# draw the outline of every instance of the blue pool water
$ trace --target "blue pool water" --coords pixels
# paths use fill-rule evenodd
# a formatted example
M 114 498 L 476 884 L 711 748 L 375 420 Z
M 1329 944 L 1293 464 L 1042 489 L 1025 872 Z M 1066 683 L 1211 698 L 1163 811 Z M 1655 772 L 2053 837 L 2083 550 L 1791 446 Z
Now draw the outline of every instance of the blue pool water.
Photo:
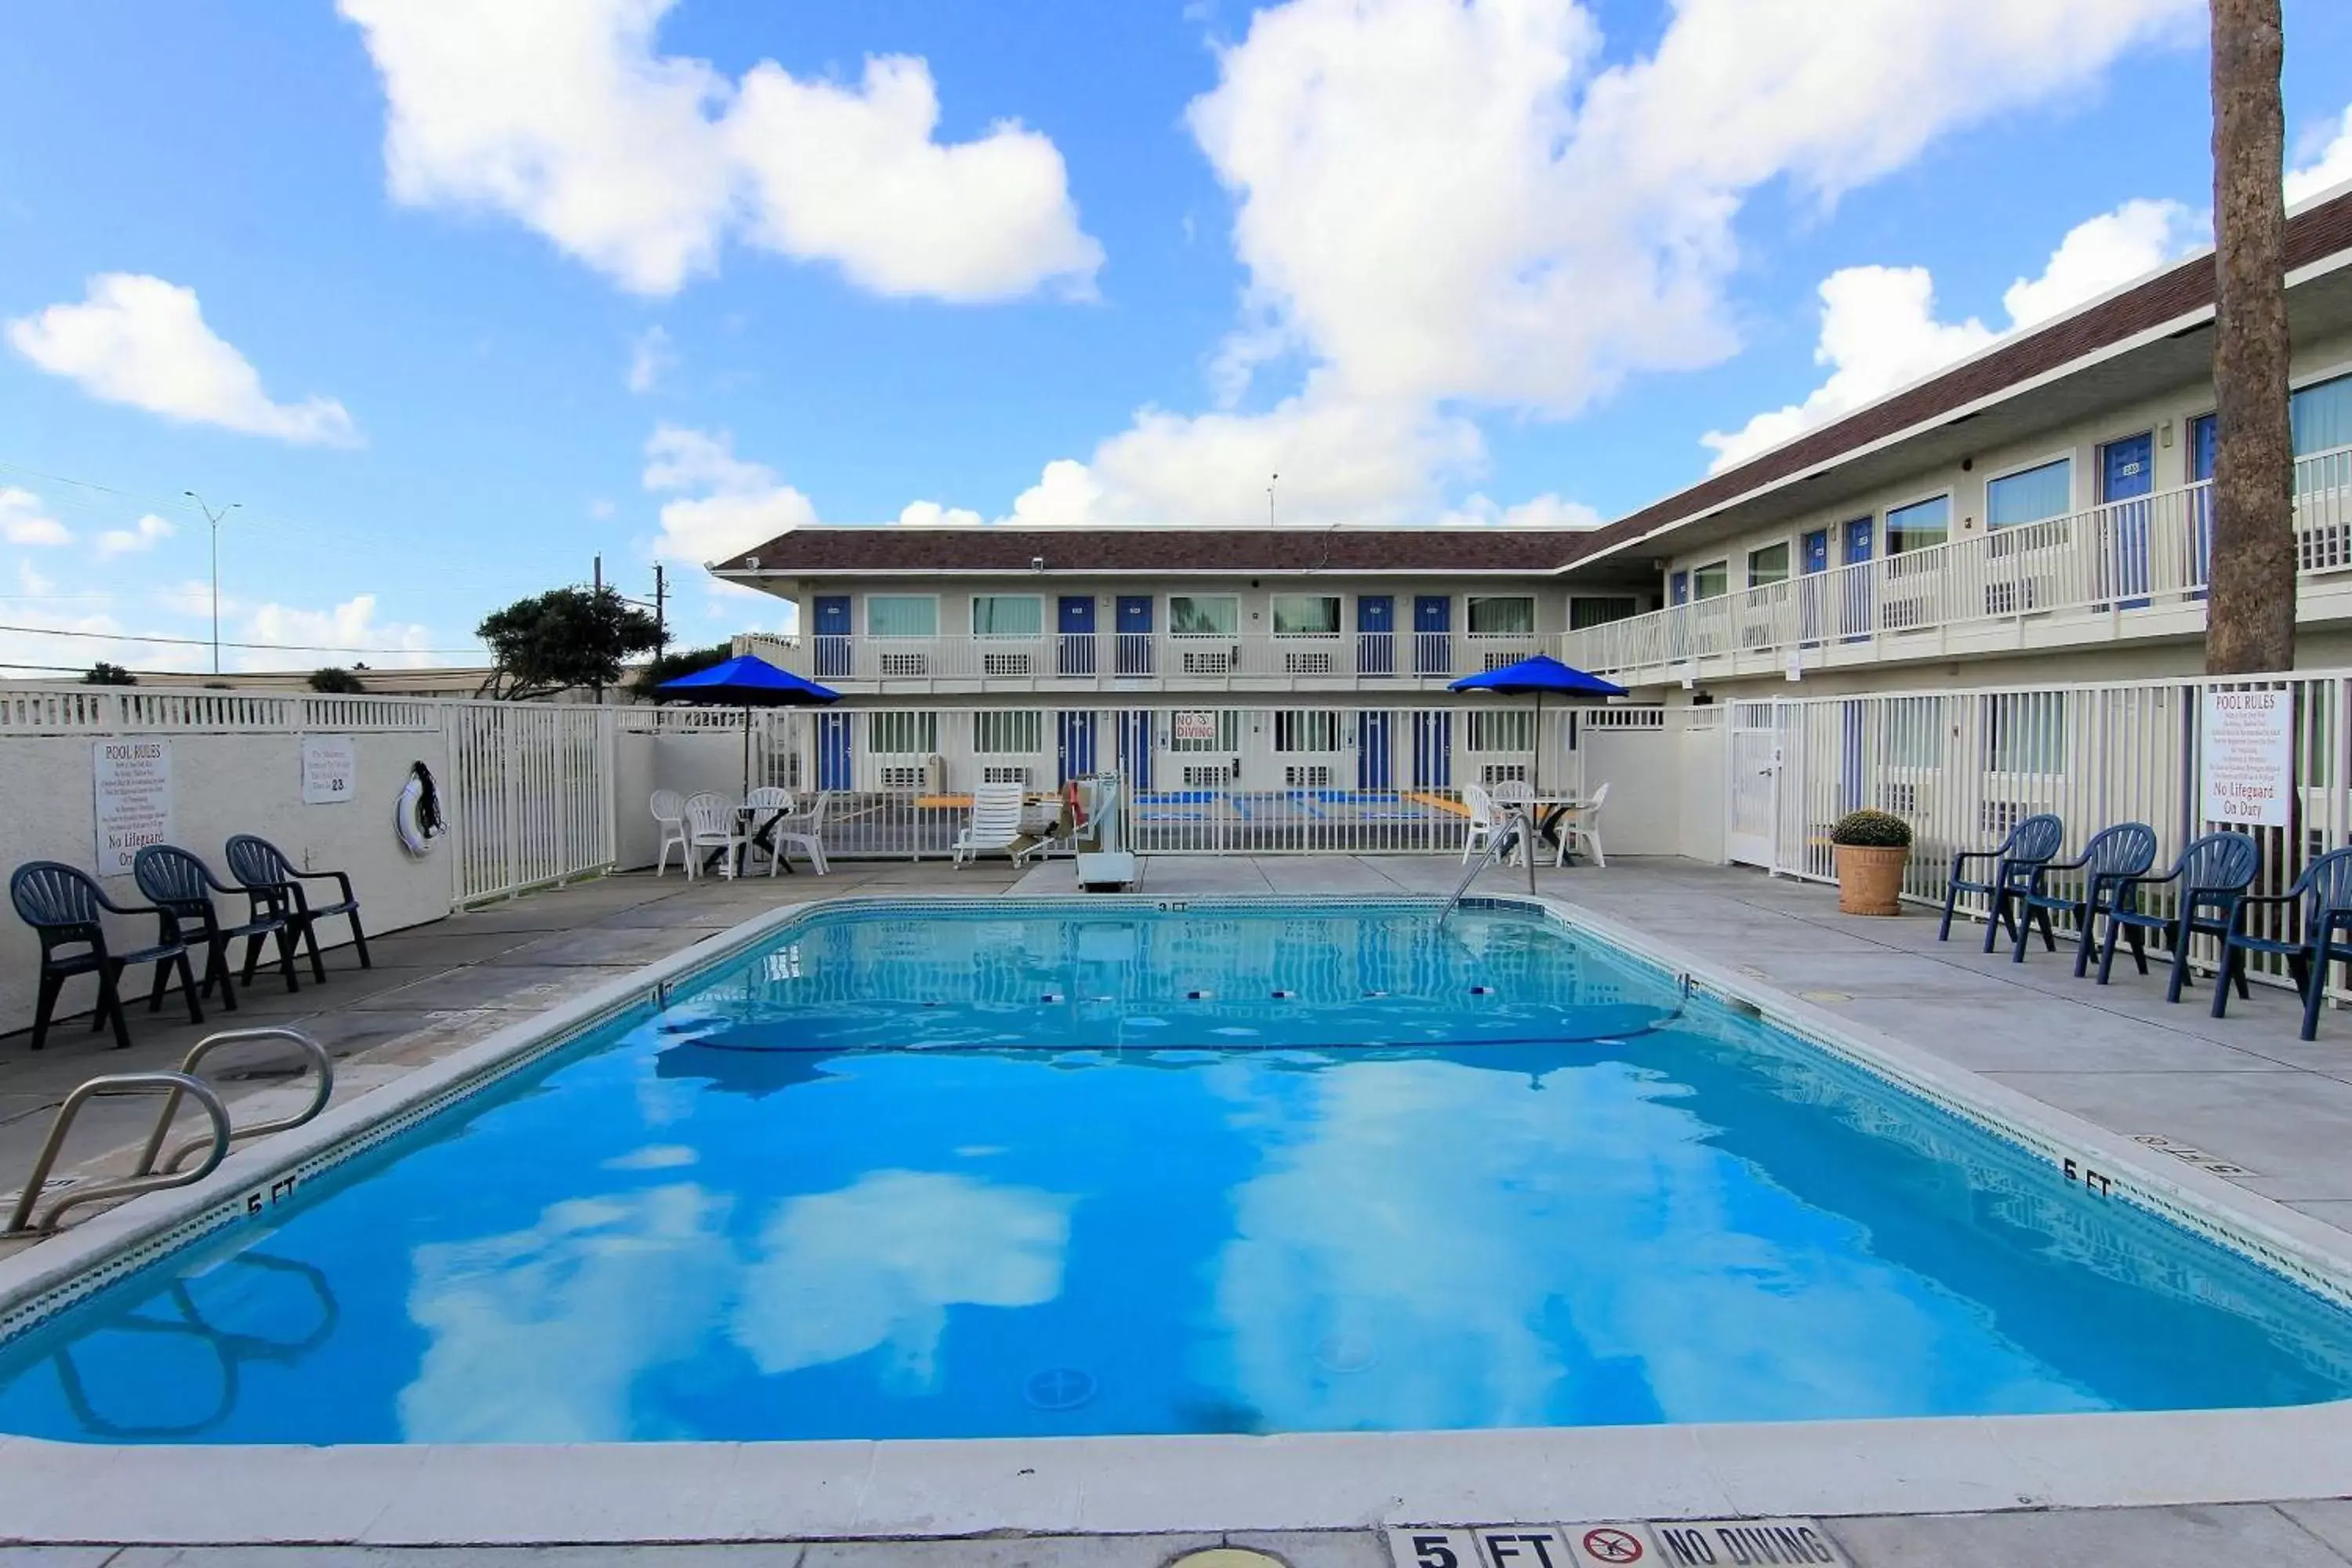
M 1820 1051 L 1702 1001 L 1680 1016 L 1667 978 L 1529 914 L 1469 908 L 1438 929 L 1427 906 L 1176 911 L 1004 904 L 945 912 L 841 911 L 815 917 L 685 988 L 667 1012 L 625 1017 L 317 1183 L 301 1196 L 110 1287 L 0 1352 L 0 1429 L 71 1439 L 215 1442 L 706 1439 L 1443 1428 L 2276 1405 L 2342 1397 L 2352 1385 L 2352 1332 L 2336 1307 L 2119 1201 L 2100 1201 L 2041 1163 Z

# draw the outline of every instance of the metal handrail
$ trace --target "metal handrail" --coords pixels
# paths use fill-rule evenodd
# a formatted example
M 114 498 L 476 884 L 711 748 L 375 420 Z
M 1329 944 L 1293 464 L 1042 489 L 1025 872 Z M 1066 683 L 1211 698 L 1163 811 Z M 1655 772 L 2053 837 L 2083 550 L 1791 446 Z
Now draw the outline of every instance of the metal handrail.
M 184 1072 L 151 1071 L 104 1075 L 86 1081 L 66 1096 L 2 1235 L 19 1236 L 53 1232 L 64 1212 L 82 1205 L 193 1184 L 210 1174 L 226 1158 L 231 1142 L 230 1118 L 217 1093 L 205 1081 Z M 175 1109 L 183 1094 L 195 1099 L 213 1126 L 208 1156 L 195 1168 L 184 1173 L 143 1173 L 91 1186 L 62 1196 L 37 1224 L 28 1224 L 75 1117 L 89 1098 L 101 1092 L 166 1090 Z
M 331 1058 L 313 1037 L 290 1026 L 249 1026 L 206 1036 L 184 1056 L 179 1072 L 193 1078 L 200 1062 L 213 1051 L 226 1046 L 264 1039 L 283 1039 L 299 1047 L 315 1070 L 316 1085 L 310 1103 L 296 1115 L 230 1130 L 230 1143 L 299 1127 L 316 1117 L 325 1107 L 334 1088 Z M 143 1176 L 158 1169 L 156 1159 L 180 1106 L 176 1090 L 168 1097 L 133 1173 Z M 181 1145 L 159 1168 L 167 1173 L 176 1170 L 183 1162 L 204 1146 L 205 1140 L 200 1137 Z
M 1489 834 L 1486 845 L 1478 861 L 1460 879 L 1441 910 L 1436 921 L 1441 924 L 1453 912 L 1475 879 L 1495 863 L 1498 854 L 1507 854 L 1513 846 L 1524 843 L 1530 895 L 1537 892 L 1534 846 L 1535 832 L 1529 809 L 1521 805 L 1506 811 L 1495 830 Z

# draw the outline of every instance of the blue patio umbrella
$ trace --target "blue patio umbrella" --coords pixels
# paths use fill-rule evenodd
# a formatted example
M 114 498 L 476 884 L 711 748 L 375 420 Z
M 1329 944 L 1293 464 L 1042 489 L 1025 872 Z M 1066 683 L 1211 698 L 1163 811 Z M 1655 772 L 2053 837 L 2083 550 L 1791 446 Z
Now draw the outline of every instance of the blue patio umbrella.
M 753 655 L 742 655 L 698 671 L 659 683 L 654 689 L 657 700 L 744 708 L 743 780 L 748 792 L 751 707 L 824 706 L 840 700 L 840 693 L 780 668 Z
M 1540 707 L 1545 695 L 1558 695 L 1572 699 L 1596 700 L 1628 695 L 1625 689 L 1541 653 L 1502 667 L 1459 679 L 1449 683 L 1448 689 L 1458 691 L 1486 691 L 1500 695 L 1531 695 L 1535 698 L 1536 721 L 1535 749 L 1531 763 L 1530 789 L 1540 790 Z

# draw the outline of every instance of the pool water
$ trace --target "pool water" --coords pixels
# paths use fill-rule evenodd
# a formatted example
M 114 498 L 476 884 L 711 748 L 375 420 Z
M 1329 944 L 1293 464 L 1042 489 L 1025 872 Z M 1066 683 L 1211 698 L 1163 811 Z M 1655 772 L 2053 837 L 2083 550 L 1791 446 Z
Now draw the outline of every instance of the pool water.
M 2332 1304 L 2120 1201 L 2091 1197 L 2043 1163 L 1821 1051 L 1703 1000 L 1684 1007 L 1672 979 L 1532 913 L 1471 907 L 1438 926 L 1428 905 L 1184 910 L 1012 904 L 821 913 L 688 986 L 665 1012 L 627 1016 L 320 1181 L 306 1195 L 116 1283 L 0 1352 L 0 1430 L 100 1441 L 330 1442 L 733 1439 L 1405 1429 L 2145 1409 L 2305 1403 L 2352 1391 L 2352 1323 Z

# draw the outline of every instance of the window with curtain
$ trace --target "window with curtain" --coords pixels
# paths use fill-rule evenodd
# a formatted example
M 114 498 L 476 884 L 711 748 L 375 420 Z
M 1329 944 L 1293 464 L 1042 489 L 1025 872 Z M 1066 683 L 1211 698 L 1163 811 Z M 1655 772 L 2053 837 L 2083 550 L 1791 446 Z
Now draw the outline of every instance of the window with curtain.
M 1045 717 L 1040 710 L 1010 710 L 1006 711 L 982 711 L 974 714 L 973 747 L 976 753 L 1029 755 L 1044 751 Z
M 1467 628 L 1471 635 L 1530 636 L 1535 630 L 1534 599 L 1525 596 L 1470 596 L 1467 601 Z
M 1638 613 L 1638 599 L 1628 596 L 1579 596 L 1571 598 L 1570 604 L 1570 626 L 1571 629 L 1581 629 L 1631 617 Z
M 1895 554 L 1944 544 L 1949 538 L 1950 497 L 1946 494 L 1890 510 L 1885 514 L 1885 533 L 1886 553 Z
M 866 602 L 868 636 L 890 637 L 932 637 L 938 635 L 938 601 L 930 595 L 869 595 Z
M 1171 633 L 1184 636 L 1233 636 L 1238 633 L 1238 597 L 1234 595 L 1171 595 L 1169 601 Z
M 2067 749 L 2065 693 L 2021 693 L 1986 698 L 1987 769 L 1992 773 L 2056 774 L 2063 771 Z
M 2352 375 L 2346 375 L 2302 388 L 2293 394 L 2289 404 L 2293 455 L 2299 457 L 2352 445 Z
M 1694 598 L 1703 600 L 1724 595 L 1728 590 L 1728 572 L 1727 560 L 1696 568 L 1692 574 Z
M 1043 631 L 1043 599 L 1038 595 L 973 595 L 971 609 L 972 634 L 977 637 L 1038 637 Z
M 925 755 L 938 752 L 938 714 L 934 712 L 882 711 L 870 714 L 869 738 L 872 750 L 877 753 L 897 755 Z
M 1340 750 L 1340 720 L 1339 712 L 1325 710 L 1295 711 L 1284 710 L 1274 714 L 1274 750 L 1278 752 L 1328 752 Z
M 1337 636 L 1339 630 L 1341 600 L 1337 596 L 1297 595 L 1276 595 L 1272 600 L 1273 628 L 1277 636 Z
M 1748 558 L 1748 586 L 1752 588 L 1774 584 L 1786 581 L 1790 574 L 1790 547 L 1785 541 L 1750 552 Z
M 2047 521 L 2072 511 L 2072 458 L 2062 458 L 2030 468 L 1993 479 L 1987 484 L 1986 520 L 1988 529 L 1994 530 Z
M 1883 767 L 1908 770 L 1938 768 L 1941 764 L 1945 727 L 1942 698 L 1892 698 L 1880 710 L 1880 763 Z
M 1467 745 L 1472 752 L 1526 753 L 1535 749 L 1535 713 L 1530 710 L 1520 709 L 1473 710 L 1467 715 Z

